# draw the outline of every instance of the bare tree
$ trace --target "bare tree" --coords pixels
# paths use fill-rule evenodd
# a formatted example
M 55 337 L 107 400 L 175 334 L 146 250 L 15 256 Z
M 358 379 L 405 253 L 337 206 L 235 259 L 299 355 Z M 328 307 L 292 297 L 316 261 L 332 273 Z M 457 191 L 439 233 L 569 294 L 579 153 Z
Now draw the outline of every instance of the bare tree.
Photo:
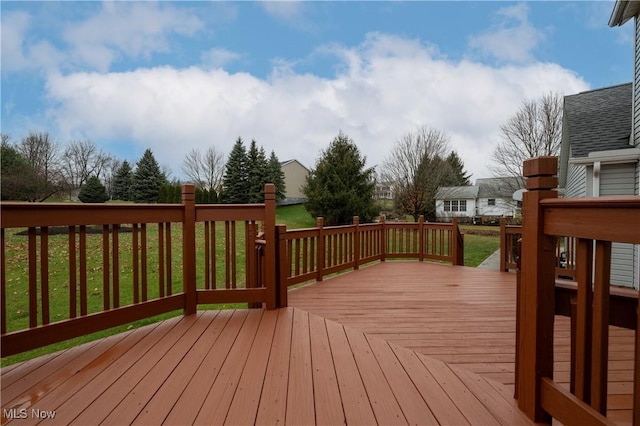
M 113 156 L 110 156 L 103 173 L 103 182 L 108 194 L 110 199 L 114 198 L 113 197 L 113 190 L 115 177 L 117 172 L 122 165 L 122 161 L 117 158 Z
M 507 123 L 501 126 L 502 139 L 493 152 L 491 170 L 496 177 L 521 177 L 523 161 L 529 158 L 540 156 L 559 155 L 561 143 L 563 107 L 562 98 L 558 93 L 549 93 L 536 100 L 524 101 L 517 113 L 509 119 Z
M 73 141 L 69 143 L 62 156 L 63 171 L 67 182 L 70 194 L 74 191 L 79 189 L 87 180 L 91 176 L 95 176 L 99 178 L 103 178 L 103 174 L 112 159 L 111 156 L 103 152 L 93 141 L 86 140 L 84 141 Z
M 25 159 L 34 172 L 33 177 L 33 196 L 30 201 L 43 201 L 62 190 L 64 182 L 64 178 L 60 169 L 60 149 L 58 145 L 47 132 L 35 133 L 30 132 L 16 147 L 21 156 Z
M 431 218 L 435 218 L 435 195 L 438 187 L 451 170 L 445 159 L 448 148 L 448 137 L 444 132 L 426 127 L 421 127 L 416 130 L 405 134 L 401 139 L 397 141 L 390 155 L 384 162 L 382 174 L 385 181 L 392 183 L 395 207 L 398 212 L 404 214 L 411 214 L 416 220 L 421 215 Z
M 218 194 L 220 191 L 225 170 L 225 165 L 224 156 L 211 145 L 203 154 L 199 149 L 194 149 L 187 153 L 183 162 L 182 170 L 189 180 L 202 189 L 209 190 L 213 190 Z

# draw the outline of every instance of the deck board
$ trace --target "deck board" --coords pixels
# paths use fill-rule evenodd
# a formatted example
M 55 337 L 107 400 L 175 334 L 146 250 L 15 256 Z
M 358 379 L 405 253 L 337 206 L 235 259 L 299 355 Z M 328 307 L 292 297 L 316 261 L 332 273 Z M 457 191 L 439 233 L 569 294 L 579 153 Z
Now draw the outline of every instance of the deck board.
M 390 342 L 501 383 L 513 393 L 515 374 L 515 324 L 516 290 L 515 274 L 467 267 L 442 265 L 425 262 L 392 261 L 378 264 L 289 291 L 288 304 Z M 611 326 L 609 360 L 609 409 L 626 412 L 615 414 L 630 417 L 634 351 L 634 331 Z M 569 318 L 556 316 L 554 335 L 555 357 L 554 375 L 560 384 L 569 387 L 570 323 Z
M 494 300 L 476 287 L 470 295 L 458 290 L 457 300 L 446 302 L 446 288 L 435 291 L 436 304 L 427 301 L 425 283 L 409 282 L 408 288 L 398 286 L 398 275 L 408 273 L 406 265 L 395 262 L 361 270 L 367 274 L 354 274 L 366 288 L 364 299 L 352 299 L 360 291 L 337 281 L 345 276 L 291 292 L 292 305 L 302 304 L 304 294 L 308 308 L 293 307 L 276 310 L 201 311 L 196 315 L 175 318 L 49 355 L 2 370 L 2 408 L 56 410 L 56 424 L 238 424 L 495 424 L 531 424 L 518 409 L 512 397 L 513 348 L 506 349 L 513 320 L 506 318 L 507 289 Z M 614 346 L 610 362 L 615 368 L 610 372 L 610 417 L 625 424 L 632 401 L 626 373 L 634 367 L 628 355 Z M 568 379 L 568 351 L 560 351 L 556 360 L 557 377 Z M 625 349 L 630 339 L 623 329 L 611 332 Z M 422 277 L 436 278 L 442 269 L 422 266 Z M 3 417 L 3 424 L 36 424 L 38 419 L 8 421 Z M 385 278 L 396 285 L 388 292 L 378 290 Z M 567 335 L 561 328 L 556 344 L 561 349 Z M 429 354 L 429 350 L 441 349 L 452 346 L 450 353 Z M 501 343 L 495 348 L 489 343 L 495 339 Z M 394 324 L 403 332 L 394 335 Z M 469 272 L 455 268 L 462 277 Z M 448 312 L 454 305 L 460 314 Z M 489 281 L 487 276 L 472 282 Z M 489 329 L 481 333 L 483 322 Z M 317 300 L 311 290 L 319 292 Z

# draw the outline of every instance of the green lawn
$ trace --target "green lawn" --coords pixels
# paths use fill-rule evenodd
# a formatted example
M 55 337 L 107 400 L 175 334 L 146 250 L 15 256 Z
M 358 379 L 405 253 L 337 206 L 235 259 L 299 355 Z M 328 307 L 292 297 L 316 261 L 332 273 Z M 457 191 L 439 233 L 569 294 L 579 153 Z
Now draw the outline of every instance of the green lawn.
M 13 228 L 6 233 L 7 321 L 9 331 L 28 327 L 27 254 L 27 236 L 18 236 Z M 49 235 L 49 285 L 51 322 L 69 317 L 69 296 L 68 235 Z M 87 235 L 87 305 L 89 313 L 101 311 L 104 298 L 102 287 L 102 235 Z M 2 366 L 39 356 L 174 316 L 179 315 L 181 310 L 125 325 L 2 359 Z M 123 232 L 119 235 L 120 291 L 121 307 L 133 302 L 132 278 L 134 269 L 132 258 L 132 234 Z M 500 246 L 497 237 L 467 234 L 465 238 L 465 266 L 476 266 Z M 315 219 L 308 214 L 302 205 L 277 208 L 276 223 L 287 225 L 287 229 L 309 228 L 315 226 Z M 148 256 L 149 300 L 157 298 L 159 290 L 153 278 L 157 276 L 158 260 L 157 226 L 148 226 Z M 172 292 L 182 292 L 181 227 L 173 225 L 172 230 Z M 239 282 L 244 282 L 244 229 L 239 226 L 236 232 L 238 236 L 237 270 Z M 202 266 L 204 255 L 204 228 L 201 224 L 197 229 L 197 263 Z M 224 229 L 216 229 L 216 251 L 224 254 Z M 224 265 L 219 263 L 216 272 L 217 280 L 224 282 Z M 210 308 L 245 308 L 246 304 L 219 305 Z M 198 282 L 203 283 L 204 268 L 198 268 Z

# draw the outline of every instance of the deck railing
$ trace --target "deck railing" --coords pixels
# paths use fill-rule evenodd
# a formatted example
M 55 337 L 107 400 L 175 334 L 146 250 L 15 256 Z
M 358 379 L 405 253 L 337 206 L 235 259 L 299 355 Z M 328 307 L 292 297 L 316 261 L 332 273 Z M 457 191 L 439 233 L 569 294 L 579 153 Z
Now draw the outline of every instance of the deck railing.
M 287 287 L 311 280 L 322 281 L 325 276 L 349 269 L 358 269 L 362 264 L 390 259 L 412 259 L 448 262 L 454 265 L 462 265 L 464 261 L 464 249 L 463 236 L 459 230 L 457 220 L 450 224 L 424 222 L 424 218 L 420 216 L 418 222 L 408 223 L 386 222 L 383 216 L 378 223 L 360 224 L 356 215 L 352 225 L 325 227 L 322 218 L 318 218 L 315 228 L 289 230 L 283 225 L 277 225 L 279 252 L 279 266 L 280 298 L 285 300 Z
M 611 242 L 640 244 L 640 197 L 606 197 L 590 199 L 557 199 L 556 187 L 557 157 L 541 157 L 524 162 L 524 170 L 528 191 L 525 195 L 523 207 L 522 249 L 518 305 L 516 369 L 516 392 L 519 406 L 529 417 L 539 422 L 548 422 L 553 417 L 565 424 L 610 424 L 606 416 L 608 361 L 608 330 L 611 323 L 636 329 L 633 400 L 634 404 L 633 425 L 640 425 L 640 353 L 638 293 L 624 297 L 622 303 L 610 294 Z M 572 332 L 571 383 L 569 391 L 553 381 L 554 353 L 554 318 L 560 298 L 556 286 L 556 239 L 559 235 L 576 239 L 575 302 Z M 612 308 L 618 311 L 610 316 Z
M 0 230 L 0 281 L 2 357 L 119 325 L 180 309 L 186 314 L 195 314 L 198 305 L 236 302 L 265 305 L 270 309 L 278 307 L 275 268 L 275 194 L 273 184 L 265 186 L 265 203 L 252 205 L 196 205 L 194 185 L 183 185 L 182 205 L 156 205 L 3 203 Z M 8 232 L 18 232 L 23 229 L 25 239 L 18 252 L 7 252 Z M 244 262 L 244 276 L 238 273 L 238 262 Z M 259 227 L 264 228 L 264 235 L 258 236 Z M 64 235 L 52 235 L 61 231 Z
M 508 225 L 506 219 L 502 218 L 500 222 L 500 270 L 506 272 L 517 269 L 517 260 L 518 254 L 517 243 L 522 237 L 522 225 Z M 565 237 L 559 236 L 556 238 L 555 259 L 555 267 L 556 277 L 567 279 L 575 279 L 575 266 L 576 256 L 575 249 L 576 239 L 571 237 Z

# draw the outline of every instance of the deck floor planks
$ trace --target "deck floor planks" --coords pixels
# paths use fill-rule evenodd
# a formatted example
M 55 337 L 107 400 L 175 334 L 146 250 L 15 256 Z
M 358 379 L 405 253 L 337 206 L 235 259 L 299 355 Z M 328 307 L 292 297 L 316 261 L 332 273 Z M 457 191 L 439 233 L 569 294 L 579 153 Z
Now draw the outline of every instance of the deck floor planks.
M 243 371 L 252 345 L 259 327 L 263 313 L 263 310 L 250 310 L 250 311 L 244 323 L 237 336 L 236 340 L 216 377 L 214 382 L 193 423 L 206 425 L 219 424 L 223 424 L 234 396 L 238 384 Z
M 149 402 L 132 423 L 143 424 L 161 424 L 174 406 L 182 394 L 181 390 L 185 389 L 205 360 L 207 355 L 217 343 L 234 310 L 222 311 L 206 312 L 203 316 L 208 314 L 214 318 L 210 325 L 199 340 L 200 344 L 196 345 L 193 350 L 189 351 L 181 363 L 172 371 L 170 376 L 161 386 Z
M 278 311 L 265 311 L 254 341 L 247 359 L 246 366 L 239 381 L 238 386 L 229 410 L 226 416 L 225 422 L 231 424 L 237 424 L 241 425 L 254 423 L 256 418 L 263 386 L 265 373 L 270 356 L 271 344 L 276 327 L 278 316 Z
M 95 378 L 88 385 L 96 385 L 93 392 L 87 392 L 87 395 L 95 395 L 95 399 L 74 419 L 73 423 L 81 425 L 94 424 L 103 422 L 106 418 L 130 392 L 178 341 L 180 337 L 189 331 L 198 321 L 198 315 L 182 317 L 179 322 L 145 351 L 138 352 L 138 359 L 129 364 L 129 368 L 118 369 L 108 369 L 110 378 L 108 382 Z M 75 406 L 71 404 L 67 411 Z
M 287 387 L 289 380 L 289 368 L 291 345 L 293 318 L 293 310 L 289 309 L 281 309 L 278 313 L 278 320 L 271 347 L 271 352 L 273 355 L 269 357 L 263 388 L 263 395 L 260 402 L 255 423 L 269 425 L 284 424 L 286 419 Z
M 313 389 L 313 376 L 311 350 L 311 342 L 309 322 L 309 316 L 307 312 L 300 310 L 294 310 L 291 350 L 287 399 L 286 424 L 295 426 L 298 425 L 307 425 L 315 423 L 315 409 Z
M 310 344 L 312 363 L 312 375 L 314 396 L 315 418 L 317 424 L 328 425 L 344 424 L 346 420 L 342 403 L 328 337 L 325 319 L 310 313 L 309 318 L 309 327 L 311 339 Z
M 163 422 L 173 425 L 193 424 L 210 390 L 213 383 L 217 378 L 224 362 L 227 358 L 235 342 L 239 332 L 247 318 L 249 311 L 245 310 L 238 310 L 233 313 L 216 342 L 216 345 L 212 347 L 192 378 Z
M 206 316 L 201 314 L 190 328 L 176 340 L 175 345 L 174 343 L 148 371 L 131 390 L 109 414 L 104 420 L 104 424 L 131 424 L 147 404 L 152 396 L 147 390 L 150 389 L 159 389 L 172 372 L 174 368 L 182 363 L 184 358 L 190 351 L 194 344 L 206 330 L 212 322 L 214 317 L 210 315 Z

